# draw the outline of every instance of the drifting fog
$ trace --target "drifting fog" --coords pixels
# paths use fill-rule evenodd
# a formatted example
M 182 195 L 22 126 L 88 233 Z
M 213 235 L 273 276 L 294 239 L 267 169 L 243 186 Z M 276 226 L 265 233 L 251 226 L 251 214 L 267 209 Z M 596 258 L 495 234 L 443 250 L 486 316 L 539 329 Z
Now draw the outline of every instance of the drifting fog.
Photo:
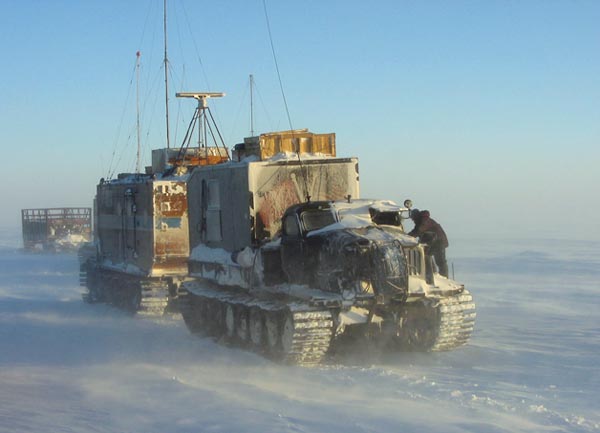
M 449 353 L 372 355 L 357 350 L 355 359 L 315 368 L 280 366 L 253 354 L 219 345 L 212 340 L 190 335 L 178 316 L 151 319 L 134 317 L 104 305 L 86 305 L 81 300 L 76 255 L 26 254 L 20 251 L 19 231 L 0 231 L 0 432 L 124 432 L 422 432 L 600 432 L 599 390 L 600 332 L 596 311 L 600 301 L 600 242 L 539 241 L 497 241 L 454 239 L 448 252 L 458 280 L 464 282 L 473 294 L 478 308 L 476 330 L 469 346 Z

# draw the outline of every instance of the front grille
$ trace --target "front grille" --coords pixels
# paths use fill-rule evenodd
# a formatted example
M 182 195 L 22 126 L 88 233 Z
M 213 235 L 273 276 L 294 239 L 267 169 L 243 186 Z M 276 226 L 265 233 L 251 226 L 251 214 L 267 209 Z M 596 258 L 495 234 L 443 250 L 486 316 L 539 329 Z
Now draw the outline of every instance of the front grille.
M 409 275 L 421 275 L 422 271 L 422 259 L 421 250 L 418 248 L 407 248 L 405 249 L 408 265 Z

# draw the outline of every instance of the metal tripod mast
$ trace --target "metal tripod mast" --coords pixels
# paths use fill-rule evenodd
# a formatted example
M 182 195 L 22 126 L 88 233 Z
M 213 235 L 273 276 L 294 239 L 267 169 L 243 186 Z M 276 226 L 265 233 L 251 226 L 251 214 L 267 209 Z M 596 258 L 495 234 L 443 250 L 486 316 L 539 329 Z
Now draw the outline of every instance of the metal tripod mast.
M 175 97 L 182 98 L 192 98 L 197 100 L 198 104 L 196 110 L 188 128 L 177 158 L 178 160 L 182 160 L 185 150 L 189 146 L 195 125 L 198 123 L 199 140 L 198 147 L 206 148 L 207 144 L 207 133 L 210 133 L 216 146 L 226 149 L 224 141 L 208 106 L 208 99 L 213 98 L 219 98 L 225 96 L 225 93 L 209 92 L 178 92 Z

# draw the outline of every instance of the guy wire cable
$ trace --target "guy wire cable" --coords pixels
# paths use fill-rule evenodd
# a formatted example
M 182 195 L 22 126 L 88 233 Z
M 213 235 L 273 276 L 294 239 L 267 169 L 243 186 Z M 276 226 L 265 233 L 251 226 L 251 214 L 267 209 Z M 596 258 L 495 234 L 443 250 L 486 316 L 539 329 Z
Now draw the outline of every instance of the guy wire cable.
M 281 92 L 287 116 L 293 143 L 294 137 L 294 128 L 293 128 L 286 97 L 283 86 L 280 72 L 274 46 L 266 4 L 266 0 L 262 0 L 263 6 L 267 27 L 270 43 L 272 53 L 278 77 Z M 300 142 L 298 141 L 297 157 L 300 164 L 305 191 L 305 197 L 306 201 L 310 201 L 310 197 L 308 188 L 307 177 L 305 172 L 306 168 L 304 166 L 300 157 Z

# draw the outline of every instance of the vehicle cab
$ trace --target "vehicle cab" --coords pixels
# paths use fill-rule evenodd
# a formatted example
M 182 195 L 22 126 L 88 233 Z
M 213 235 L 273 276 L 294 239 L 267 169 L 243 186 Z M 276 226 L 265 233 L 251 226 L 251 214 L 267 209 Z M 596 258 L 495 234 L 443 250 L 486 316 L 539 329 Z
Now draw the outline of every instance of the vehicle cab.
M 337 222 L 338 218 L 330 202 L 324 201 L 297 204 L 287 209 L 282 219 L 281 245 L 282 267 L 289 281 L 300 284 L 308 282 L 310 270 L 315 267 L 321 242 L 319 238 L 306 236 L 311 232 L 321 229 Z

